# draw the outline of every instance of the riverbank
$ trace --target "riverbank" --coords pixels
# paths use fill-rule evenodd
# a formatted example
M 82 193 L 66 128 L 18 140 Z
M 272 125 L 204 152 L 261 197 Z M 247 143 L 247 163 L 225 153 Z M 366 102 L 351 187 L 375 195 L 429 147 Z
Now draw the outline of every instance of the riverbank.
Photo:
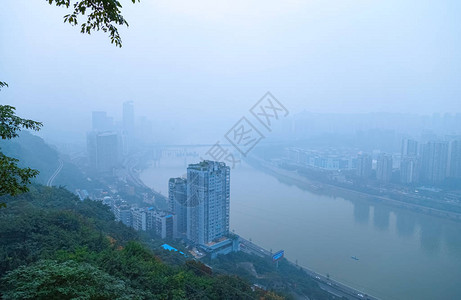
M 279 276 L 285 280 L 290 280 L 294 282 L 295 286 L 300 284 L 305 281 L 312 281 L 315 287 L 330 297 L 324 299 L 337 299 L 333 297 L 345 297 L 352 300 L 359 299 L 366 299 L 358 296 L 358 294 L 367 295 L 363 292 L 359 291 L 333 280 L 327 280 L 325 276 L 323 276 L 308 268 L 302 267 L 302 269 L 305 273 L 304 279 L 297 281 L 296 277 L 280 273 Z M 241 239 L 242 244 L 247 245 L 241 248 L 246 248 L 241 252 L 250 253 L 267 261 L 271 261 L 271 252 L 259 246 L 242 238 Z M 128 168 L 132 181 L 145 187 L 148 187 L 146 182 L 142 181 L 143 176 L 140 176 L 142 172 L 134 171 L 134 167 Z M 293 270 L 301 273 L 298 265 L 286 259 L 285 261 Z M 376 300 L 376 297 L 369 297 L 368 299 Z M 154 193 L 155 191 L 154 187 L 149 187 Z M 240 276 L 238 272 L 232 274 Z M 288 285 L 287 288 L 293 288 L 293 286 Z M 140 165 L 136 163 L 132 163 L 132 165 Z M 254 249 L 251 251 L 245 251 L 245 250 Z
M 285 249 L 286 258 L 310 269 L 359 290 L 382 299 L 455 299 L 461 292 L 456 280 L 461 274 L 461 239 L 459 235 L 461 223 L 417 212 L 412 209 L 402 209 L 365 195 L 361 196 L 351 192 L 332 189 L 314 181 L 309 184 L 303 184 L 304 178 L 298 183 L 287 177 L 267 172 L 243 162 L 231 171 L 230 230 L 267 249 Z M 156 190 L 167 190 L 168 179 L 185 173 L 189 160 L 185 161 L 183 157 L 167 156 L 139 174 L 145 183 Z M 359 258 L 358 262 L 352 256 Z
M 409 209 L 413 211 L 443 218 L 447 218 L 456 221 L 461 222 L 461 214 L 444 210 L 441 210 L 412 203 L 397 200 L 382 196 L 378 196 L 326 183 L 313 181 L 301 175 L 297 172 L 283 169 L 273 165 L 262 159 L 252 157 L 247 159 L 244 161 L 253 167 L 265 172 L 275 177 L 282 182 L 287 182 L 295 185 L 303 189 L 306 189 L 311 192 L 323 195 L 327 194 L 340 197 L 353 197 L 358 200 L 376 201 L 399 208 Z
M 314 271 L 307 267 L 301 266 L 285 258 L 286 261 L 293 267 L 297 268 L 301 268 L 306 274 L 306 276 L 309 276 L 319 284 L 320 288 L 329 293 L 338 297 L 345 297 L 348 299 L 359 299 L 378 300 L 378 298 L 368 295 L 364 292 L 356 289 L 331 278 Z M 265 249 L 250 241 L 240 237 L 241 243 L 243 247 L 242 251 L 255 255 L 264 257 L 267 259 L 271 259 L 272 253 L 266 249 Z

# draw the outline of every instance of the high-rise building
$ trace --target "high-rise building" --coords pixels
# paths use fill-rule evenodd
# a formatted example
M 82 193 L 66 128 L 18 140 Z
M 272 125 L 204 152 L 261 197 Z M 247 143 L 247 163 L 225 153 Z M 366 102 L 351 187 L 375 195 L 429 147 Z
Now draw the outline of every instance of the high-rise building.
M 409 156 L 413 156 L 413 157 L 417 156 L 418 152 L 418 142 L 414 140 L 408 139 L 403 139 L 402 143 L 401 152 L 401 157 Z
M 381 154 L 378 156 L 377 163 L 376 176 L 379 181 L 386 182 L 390 182 L 390 181 L 392 177 L 392 165 L 393 167 L 392 155 L 386 154 Z
M 177 231 L 179 235 L 185 237 L 187 234 L 187 180 L 183 178 L 171 178 L 169 181 L 169 210 L 175 214 L 177 223 Z
M 433 141 L 422 145 L 421 150 L 422 167 L 421 168 L 421 177 L 422 181 L 427 183 L 436 184 L 442 182 L 447 176 L 448 154 L 448 142 L 442 141 Z
M 361 154 L 358 154 L 357 159 L 357 175 L 362 178 L 368 178 L 371 176 L 372 168 L 372 157 L 368 154 L 363 154 L 365 153 Z
M 103 172 L 111 172 L 113 168 L 117 166 L 118 160 L 118 135 L 114 132 L 105 132 L 97 135 L 97 153 L 98 169 Z
M 97 135 L 97 131 L 91 131 L 87 133 L 87 151 L 89 162 L 90 167 L 94 170 L 97 170 L 97 138 L 96 140 Z
M 223 163 L 206 160 L 196 164 L 190 164 L 187 169 L 187 238 L 195 244 L 206 245 L 229 234 L 229 213 L 230 191 L 230 168 Z
M 98 131 L 102 131 L 106 130 L 105 127 L 106 123 L 107 113 L 103 111 L 93 111 L 92 114 L 92 130 Z
M 419 180 L 420 168 L 420 159 L 416 156 L 404 156 L 406 157 L 402 157 L 400 165 L 400 182 L 404 184 L 408 184 L 417 183 Z
M 87 134 L 87 148 L 89 159 L 90 164 L 93 169 L 101 173 L 111 173 L 113 169 L 117 166 L 119 159 L 119 145 L 118 136 L 116 132 L 100 132 L 92 131 Z
M 92 130 L 97 132 L 108 131 L 113 130 L 113 118 L 107 116 L 107 113 L 104 111 L 93 111 L 92 114 Z
M 449 157 L 449 171 L 448 173 L 449 177 L 454 178 L 461 178 L 461 140 L 454 140 L 450 142 Z
M 135 125 L 134 106 L 133 101 L 128 101 L 123 103 L 123 124 L 124 146 L 123 148 L 125 153 L 127 153 L 131 151 L 133 147 L 135 138 Z
M 134 130 L 134 124 L 135 120 L 134 113 L 134 105 L 133 101 L 127 101 L 123 103 L 123 129 L 128 132 L 133 132 Z
M 421 167 L 420 163 L 421 161 L 418 155 L 418 142 L 414 140 L 408 139 L 403 139 L 401 149 L 400 172 L 400 182 L 404 184 L 410 184 L 418 182 L 419 180 L 420 171 Z

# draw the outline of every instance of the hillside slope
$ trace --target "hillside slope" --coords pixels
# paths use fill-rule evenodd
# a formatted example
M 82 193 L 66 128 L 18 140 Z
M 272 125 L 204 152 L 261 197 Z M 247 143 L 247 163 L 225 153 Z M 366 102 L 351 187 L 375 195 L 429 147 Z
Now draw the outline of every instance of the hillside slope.
M 65 157 L 59 154 L 58 151 L 48 144 L 41 138 L 26 131 L 21 131 L 19 138 L 8 140 L 0 140 L 0 151 L 10 157 L 19 159 L 18 167 L 29 167 L 40 172 L 38 176 L 32 180 L 33 182 L 46 185 L 49 179 L 60 165 L 59 160 L 63 161 L 63 166 L 60 172 L 53 181 L 52 185 L 57 186 L 65 186 L 72 191 L 76 189 L 89 189 L 94 188 L 97 183 L 87 180 L 86 176 L 81 172 L 79 168 L 72 163 Z
M 142 244 L 141 238 L 136 232 L 120 223 L 114 222 L 112 214 L 107 207 L 98 202 L 88 201 L 79 201 L 77 197 L 63 188 L 51 188 L 37 185 L 32 187 L 30 192 L 16 197 L 1 197 L 1 201 L 7 202 L 7 209 L 0 209 L 0 274 L 1 278 L 0 291 L 4 299 L 70 299 L 74 298 L 111 299 L 229 299 L 281 299 L 276 294 L 259 291 L 253 291 L 249 283 L 235 276 L 214 275 L 204 271 L 199 262 L 189 263 L 179 266 L 169 266 Z

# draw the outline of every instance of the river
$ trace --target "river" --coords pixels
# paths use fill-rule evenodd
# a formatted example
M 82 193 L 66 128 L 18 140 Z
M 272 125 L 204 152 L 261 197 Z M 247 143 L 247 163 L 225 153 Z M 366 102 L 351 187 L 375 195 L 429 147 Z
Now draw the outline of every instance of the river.
M 240 235 L 267 249 L 275 251 L 283 249 L 287 258 L 322 274 L 329 274 L 331 278 L 382 299 L 460 299 L 461 292 L 461 223 L 386 205 L 382 203 L 350 197 L 338 197 L 313 193 L 292 184 L 287 180 L 281 181 L 243 162 L 231 170 L 231 197 L 230 228 Z M 169 178 L 181 176 L 186 173 L 187 164 L 198 162 L 198 156 L 184 156 L 172 151 L 165 151 L 159 160 L 141 173 L 141 178 L 145 184 L 167 195 Z M 205 149 L 196 149 L 199 154 Z M 355 256 L 360 260 L 355 260 L 350 257 Z

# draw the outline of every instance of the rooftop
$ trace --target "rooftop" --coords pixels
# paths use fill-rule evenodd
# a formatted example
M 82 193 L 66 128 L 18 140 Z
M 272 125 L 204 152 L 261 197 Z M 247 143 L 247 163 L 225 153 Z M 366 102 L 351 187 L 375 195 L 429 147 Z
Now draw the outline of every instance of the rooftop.
M 215 166 L 225 167 L 226 166 L 225 163 L 221 162 L 206 160 L 205 160 L 195 164 L 190 164 L 188 165 L 188 169 L 197 169 L 195 170 L 209 169 Z

